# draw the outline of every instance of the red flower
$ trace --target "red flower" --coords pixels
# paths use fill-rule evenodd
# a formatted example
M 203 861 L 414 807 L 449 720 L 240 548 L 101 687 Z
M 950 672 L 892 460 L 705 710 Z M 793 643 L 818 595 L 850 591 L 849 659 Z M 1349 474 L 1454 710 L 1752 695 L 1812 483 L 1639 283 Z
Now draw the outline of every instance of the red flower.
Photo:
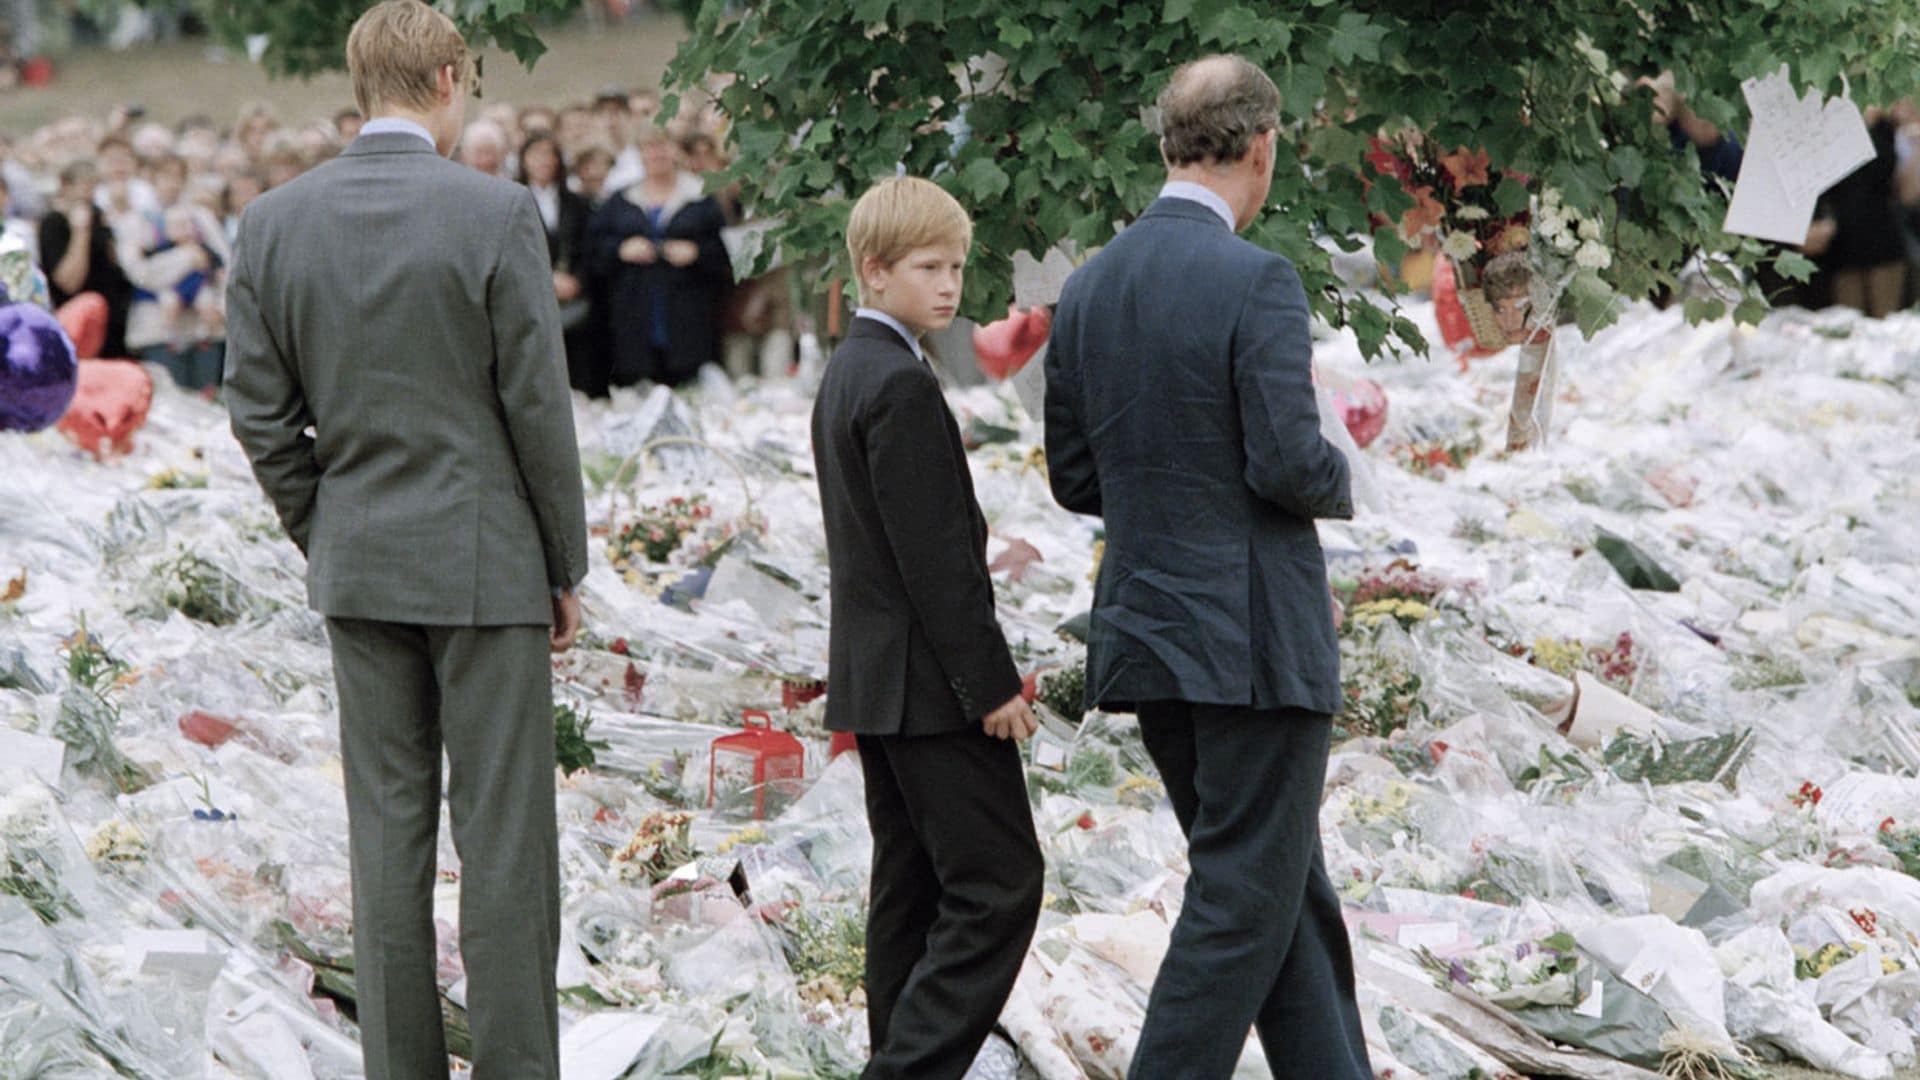
M 629 655 L 629 646 L 627 640 L 623 637 L 618 637 L 610 644 L 610 651 L 618 655 Z
M 1083 811 L 1082 815 L 1076 820 L 1076 826 L 1083 830 L 1090 830 L 1094 828 L 1096 823 L 1094 818 L 1090 811 Z
M 1892 816 L 1888 816 L 1878 825 L 1878 831 L 1882 833 L 1891 833 L 1896 822 Z
M 1405 158 L 1393 152 L 1383 140 L 1376 136 L 1369 139 L 1369 152 L 1364 155 L 1364 160 L 1373 165 L 1376 171 L 1383 175 L 1392 176 L 1404 183 L 1411 178 L 1411 167 Z
M 1870 937 L 1875 935 L 1877 930 L 1877 914 L 1870 909 L 1850 909 L 1848 913 L 1861 930 Z
M 1797 807 L 1817 806 L 1821 800 L 1823 793 L 1821 789 L 1810 781 L 1804 781 L 1797 792 L 1790 797 L 1790 802 Z

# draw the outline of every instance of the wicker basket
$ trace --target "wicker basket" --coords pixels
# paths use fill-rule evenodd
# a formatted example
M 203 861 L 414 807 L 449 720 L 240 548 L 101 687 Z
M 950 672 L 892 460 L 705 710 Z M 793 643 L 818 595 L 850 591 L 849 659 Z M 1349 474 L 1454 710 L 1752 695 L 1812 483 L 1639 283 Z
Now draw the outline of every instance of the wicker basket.
M 1459 289 L 1458 295 L 1474 339 L 1480 348 L 1490 351 L 1497 351 L 1505 348 L 1509 343 L 1501 329 L 1491 304 L 1487 299 L 1483 288 L 1475 287 Z

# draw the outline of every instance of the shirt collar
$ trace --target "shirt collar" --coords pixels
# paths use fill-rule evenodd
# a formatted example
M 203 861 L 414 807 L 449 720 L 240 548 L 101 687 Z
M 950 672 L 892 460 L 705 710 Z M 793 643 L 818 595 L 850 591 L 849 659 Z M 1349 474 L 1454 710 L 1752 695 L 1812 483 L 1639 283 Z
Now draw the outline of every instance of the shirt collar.
M 1191 181 L 1169 180 L 1160 191 L 1161 198 L 1178 198 L 1200 203 L 1210 209 L 1223 219 L 1230 231 L 1236 231 L 1233 211 L 1224 198 L 1205 186 Z
M 412 120 L 396 117 L 378 117 L 365 122 L 360 130 L 360 135 L 370 135 L 390 133 L 404 133 L 413 134 L 424 140 L 437 151 L 437 145 L 431 133 L 423 126 Z
M 884 311 L 868 307 L 858 307 L 853 314 L 857 318 L 867 318 L 892 328 L 906 343 L 919 361 L 926 362 L 926 356 L 919 342 L 903 323 Z

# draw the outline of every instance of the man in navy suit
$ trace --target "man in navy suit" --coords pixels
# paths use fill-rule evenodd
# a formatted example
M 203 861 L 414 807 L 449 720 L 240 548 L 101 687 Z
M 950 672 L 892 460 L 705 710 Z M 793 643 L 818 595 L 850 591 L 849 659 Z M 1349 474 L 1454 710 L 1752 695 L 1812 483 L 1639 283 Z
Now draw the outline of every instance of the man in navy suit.
M 1352 516 L 1347 462 L 1321 435 L 1312 384 L 1308 305 L 1290 261 L 1236 237 L 1266 202 L 1277 152 L 1280 96 L 1268 76 L 1240 57 L 1215 56 L 1181 67 L 1159 101 L 1168 184 L 1141 217 L 1069 279 L 1061 297 L 1047 359 L 1046 444 L 1052 490 L 1064 508 L 1105 518 L 1107 544 L 1091 618 L 1086 699 L 1109 711 L 1134 711 L 1189 843 L 1190 876 L 1168 954 L 1156 979 L 1131 1074 L 1137 1080 L 1229 1077 L 1250 1027 L 1257 1027 L 1274 1076 L 1337 1080 L 1370 1078 L 1341 904 L 1324 868 L 1317 826 L 1333 715 L 1342 705 L 1336 635 L 1315 519 Z

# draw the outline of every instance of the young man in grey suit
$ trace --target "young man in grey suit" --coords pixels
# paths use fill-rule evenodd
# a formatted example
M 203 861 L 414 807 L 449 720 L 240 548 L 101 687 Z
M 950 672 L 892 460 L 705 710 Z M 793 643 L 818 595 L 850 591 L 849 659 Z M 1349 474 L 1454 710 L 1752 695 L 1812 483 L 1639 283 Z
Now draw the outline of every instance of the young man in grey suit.
M 358 1018 L 369 1080 L 447 1077 L 432 911 L 443 748 L 451 769 L 446 788 L 462 875 L 460 927 L 477 1080 L 538 1080 L 559 1077 L 555 976 L 559 914 L 550 651 L 569 648 L 581 620 L 573 589 L 587 570 L 583 499 L 561 332 L 541 219 L 530 191 L 447 161 L 460 133 L 475 64 L 453 23 L 418 0 L 387 0 L 360 17 L 347 43 L 357 104 L 371 119 L 339 158 L 253 202 L 242 219 L 230 281 L 227 393 L 233 429 L 292 539 L 307 556 L 310 603 L 325 616 L 337 678 L 352 882 Z
M 1046 445 L 1053 493 L 1067 510 L 1104 516 L 1107 544 L 1091 619 L 1087 687 L 1089 703 L 1134 712 L 1189 843 L 1190 877 L 1170 948 L 1156 979 L 1130 1075 L 1137 1080 L 1215 1080 L 1231 1075 L 1250 1026 L 1256 1027 L 1275 1077 L 1358 1080 L 1372 1076 L 1355 1001 L 1351 956 L 1340 903 L 1323 866 L 1317 825 L 1334 712 L 1341 707 L 1335 627 L 1314 519 L 1352 516 L 1347 462 L 1321 435 L 1312 384 L 1307 298 L 1289 260 L 1237 238 L 1265 203 L 1278 150 L 1279 94 L 1265 74 L 1240 57 L 1219 56 L 1180 68 L 1159 103 L 1169 182 L 1140 218 L 1068 280 L 1059 305 L 1047 358 Z

